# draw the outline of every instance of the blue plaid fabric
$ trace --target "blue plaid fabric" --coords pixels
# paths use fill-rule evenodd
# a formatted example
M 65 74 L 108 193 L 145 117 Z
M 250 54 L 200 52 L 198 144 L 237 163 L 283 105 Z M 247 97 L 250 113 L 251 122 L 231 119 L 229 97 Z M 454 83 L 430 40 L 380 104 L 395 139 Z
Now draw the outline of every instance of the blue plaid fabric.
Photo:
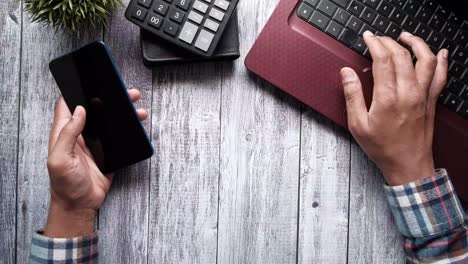
M 438 170 L 435 176 L 401 186 L 385 186 L 389 204 L 398 227 L 405 239 L 404 248 L 407 258 L 407 263 L 438 263 L 443 264 L 460 263 L 468 263 L 468 221 L 465 217 L 462 207 L 451 182 L 445 170 Z
M 94 263 L 98 263 L 98 250 L 97 245 L 98 239 L 97 235 L 65 239 L 63 238 L 49 238 L 42 235 L 40 231 L 39 233 L 34 234 L 32 239 L 29 263 L 32 264 L 48 264 L 52 263 L 57 264 Z
M 389 203 L 398 227 L 405 239 L 404 246 L 408 264 L 420 264 L 424 263 L 441 264 L 468 264 L 468 222 L 465 218 L 462 208 L 447 174 L 445 170 L 439 170 L 434 177 L 400 186 L 385 186 Z M 55 239 L 45 237 L 38 233 L 33 236 L 30 259 L 30 263 L 97 263 L 98 252 L 97 247 L 98 235 L 67 239 Z

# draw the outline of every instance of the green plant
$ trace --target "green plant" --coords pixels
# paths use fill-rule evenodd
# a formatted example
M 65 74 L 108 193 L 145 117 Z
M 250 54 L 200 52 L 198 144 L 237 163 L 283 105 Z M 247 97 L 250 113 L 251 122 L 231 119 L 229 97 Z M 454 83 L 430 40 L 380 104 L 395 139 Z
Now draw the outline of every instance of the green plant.
M 90 28 L 94 28 L 99 26 L 106 25 L 110 14 L 123 4 L 122 0 L 23 0 L 25 10 L 30 13 L 32 22 L 40 22 L 48 24 L 58 29 L 67 29 L 76 32 L 81 29 Z

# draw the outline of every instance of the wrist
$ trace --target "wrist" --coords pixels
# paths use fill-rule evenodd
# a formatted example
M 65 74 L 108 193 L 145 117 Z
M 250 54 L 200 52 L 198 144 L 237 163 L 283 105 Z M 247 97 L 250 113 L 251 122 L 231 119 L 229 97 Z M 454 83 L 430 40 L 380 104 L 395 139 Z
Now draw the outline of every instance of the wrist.
M 91 235 L 94 231 L 97 212 L 93 209 L 74 209 L 68 208 L 51 199 L 46 227 L 45 226 L 44 235 L 48 237 L 59 238 L 67 238 Z
M 389 186 L 395 186 L 402 185 L 421 180 L 430 177 L 434 176 L 436 173 L 435 168 L 433 162 L 429 162 L 421 166 L 410 166 L 405 168 L 401 168 L 393 170 L 382 170 L 386 181 Z

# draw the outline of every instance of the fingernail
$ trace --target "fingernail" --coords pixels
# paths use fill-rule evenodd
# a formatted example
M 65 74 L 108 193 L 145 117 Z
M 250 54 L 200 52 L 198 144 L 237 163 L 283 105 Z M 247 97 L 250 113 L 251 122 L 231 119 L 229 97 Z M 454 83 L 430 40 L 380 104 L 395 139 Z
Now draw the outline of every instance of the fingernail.
M 77 118 L 81 115 L 80 111 L 81 112 L 79 109 L 79 107 L 76 107 L 73 114 L 73 118 Z
M 442 50 L 442 55 L 444 59 L 447 59 L 448 57 L 448 51 L 449 50 L 446 49 Z
M 363 33 L 363 36 L 369 36 L 367 37 L 375 36 L 371 31 L 367 30 Z
M 407 32 L 403 32 L 402 35 L 405 37 L 412 37 L 413 35 L 411 33 Z
M 342 79 L 345 82 L 353 81 L 355 79 L 355 75 L 353 71 L 348 68 L 343 68 L 340 73 L 341 73 Z

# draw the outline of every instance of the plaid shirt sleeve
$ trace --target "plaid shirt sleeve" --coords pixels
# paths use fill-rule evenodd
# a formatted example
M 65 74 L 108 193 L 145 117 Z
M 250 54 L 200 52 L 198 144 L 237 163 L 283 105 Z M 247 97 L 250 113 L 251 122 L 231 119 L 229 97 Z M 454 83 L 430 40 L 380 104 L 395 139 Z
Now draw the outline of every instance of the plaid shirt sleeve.
M 437 171 L 436 176 L 400 186 L 385 186 L 388 201 L 397 225 L 405 239 L 404 244 L 404 249 L 408 264 L 430 263 L 445 264 L 457 264 L 468 263 L 468 221 L 465 217 L 462 207 L 446 171 L 442 169 Z
M 71 238 L 49 238 L 42 235 L 40 231 L 39 233 L 34 234 L 32 239 L 29 263 L 32 264 L 51 264 L 49 263 L 59 264 L 90 263 L 88 264 L 98 263 L 98 250 L 97 246 L 98 238 L 96 234 L 90 236 Z

